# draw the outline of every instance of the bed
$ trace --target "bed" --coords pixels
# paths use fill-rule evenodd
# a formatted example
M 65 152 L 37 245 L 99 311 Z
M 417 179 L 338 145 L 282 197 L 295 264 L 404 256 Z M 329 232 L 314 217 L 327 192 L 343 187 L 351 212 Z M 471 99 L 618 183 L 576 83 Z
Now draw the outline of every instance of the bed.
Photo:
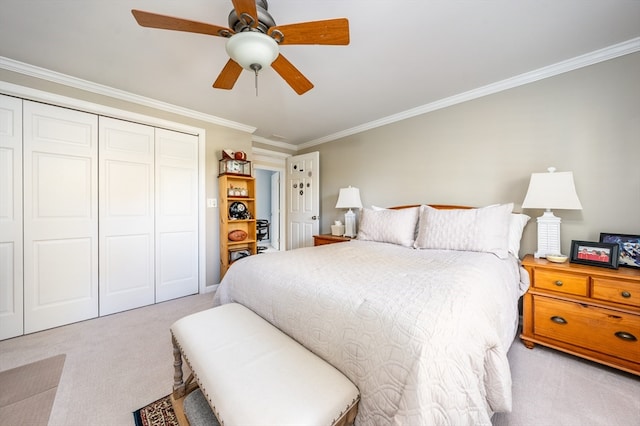
M 518 318 L 517 302 L 528 286 L 528 277 L 517 258 L 521 233 L 529 217 L 512 213 L 512 205 L 505 204 L 476 209 L 439 209 L 428 206 L 410 206 L 400 209 L 363 209 L 358 239 L 348 242 L 252 256 L 238 261 L 227 272 L 214 297 L 214 305 L 236 302 L 246 306 L 340 370 L 360 389 L 361 399 L 356 425 L 417 424 L 491 424 L 492 413 L 511 410 L 511 376 L 506 355 L 516 333 Z

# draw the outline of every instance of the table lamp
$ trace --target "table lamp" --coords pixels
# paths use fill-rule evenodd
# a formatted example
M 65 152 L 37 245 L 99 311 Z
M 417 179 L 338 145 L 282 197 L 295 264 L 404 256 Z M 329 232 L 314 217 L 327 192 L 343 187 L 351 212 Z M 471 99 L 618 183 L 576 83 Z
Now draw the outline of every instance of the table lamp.
M 345 232 L 344 236 L 352 238 L 356 236 L 356 216 L 352 209 L 353 208 L 362 208 L 362 202 L 361 202 L 359 189 L 350 186 L 347 188 L 341 188 L 339 192 L 339 196 L 335 207 L 338 208 L 349 209 L 345 214 Z
M 572 172 L 555 172 L 555 167 L 549 167 L 547 173 L 532 173 L 527 193 L 522 205 L 522 209 L 545 209 L 544 214 L 537 218 L 537 226 L 538 248 L 534 255 L 537 258 L 545 257 L 549 254 L 561 254 L 560 235 L 560 229 L 561 219 L 553 214 L 552 209 L 564 209 L 581 210 L 582 206 L 578 198 L 575 187 Z

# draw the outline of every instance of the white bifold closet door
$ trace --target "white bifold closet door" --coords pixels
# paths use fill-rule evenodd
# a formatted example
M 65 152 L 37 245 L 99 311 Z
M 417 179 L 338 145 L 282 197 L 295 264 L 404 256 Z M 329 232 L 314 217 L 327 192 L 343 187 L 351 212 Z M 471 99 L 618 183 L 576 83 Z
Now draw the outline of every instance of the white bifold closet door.
M 24 181 L 24 332 L 28 333 L 95 317 L 98 313 L 98 169 L 97 165 L 98 143 L 98 119 L 96 115 L 27 101 L 23 101 Z
M 154 127 L 105 117 L 99 117 L 99 191 L 100 255 L 100 316 L 151 304 L 155 302 L 155 231 L 154 226 L 155 218 Z
M 175 298 L 197 293 L 198 289 L 198 140 L 197 136 L 157 128 L 155 141 L 156 205 L 156 303 Z
M 22 184 L 22 100 L 0 94 L 0 340 L 5 339 L 23 334 L 23 243 Z
M 100 316 L 172 299 L 198 292 L 198 218 L 197 213 L 198 140 L 196 136 L 110 118 L 100 117 L 100 287 Z

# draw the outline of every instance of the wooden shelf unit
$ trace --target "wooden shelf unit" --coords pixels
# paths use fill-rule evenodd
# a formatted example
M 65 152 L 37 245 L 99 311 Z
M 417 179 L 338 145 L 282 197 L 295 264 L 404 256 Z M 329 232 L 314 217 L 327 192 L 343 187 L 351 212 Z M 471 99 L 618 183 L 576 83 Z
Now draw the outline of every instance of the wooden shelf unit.
M 219 204 L 220 220 L 220 278 L 222 279 L 233 262 L 239 258 L 233 258 L 243 252 L 254 256 L 257 252 L 256 219 L 255 178 L 251 176 L 244 176 L 232 174 L 223 174 L 218 177 L 220 206 Z M 246 206 L 249 217 L 245 219 L 235 219 L 230 216 L 229 208 L 235 201 L 243 203 Z M 242 241 L 232 241 L 228 239 L 228 233 L 234 230 L 244 230 L 247 234 L 247 238 Z M 243 190 L 248 195 L 244 196 L 229 195 L 229 188 L 235 188 Z

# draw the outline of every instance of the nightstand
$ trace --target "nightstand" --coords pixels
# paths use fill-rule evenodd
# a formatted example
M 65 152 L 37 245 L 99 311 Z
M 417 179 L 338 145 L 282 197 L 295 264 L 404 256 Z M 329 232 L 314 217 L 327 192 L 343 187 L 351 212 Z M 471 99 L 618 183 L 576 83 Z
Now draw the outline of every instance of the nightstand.
M 322 234 L 320 235 L 316 235 L 312 238 L 314 238 L 314 246 L 319 246 L 321 245 L 337 243 L 350 241 L 352 238 L 341 236 L 337 236 L 330 234 Z
M 609 269 L 569 263 L 554 263 L 528 255 L 521 261 L 531 279 L 531 285 L 524 297 L 522 342 L 530 349 L 539 344 L 559 350 L 632 373 L 640 375 L 640 270 L 632 268 Z

